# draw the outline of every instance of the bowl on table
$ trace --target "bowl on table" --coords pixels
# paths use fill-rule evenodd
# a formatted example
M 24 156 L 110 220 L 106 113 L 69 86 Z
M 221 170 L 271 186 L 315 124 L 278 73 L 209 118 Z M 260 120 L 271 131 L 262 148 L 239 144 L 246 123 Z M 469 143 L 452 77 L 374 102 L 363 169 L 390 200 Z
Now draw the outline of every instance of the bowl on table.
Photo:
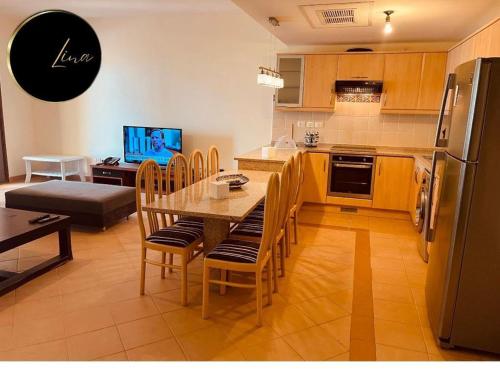
M 245 183 L 249 182 L 249 178 L 245 176 L 242 174 L 230 174 L 226 175 L 222 175 L 216 178 L 216 181 L 220 181 L 225 182 L 229 184 L 229 189 L 231 190 L 236 189 L 240 189 Z

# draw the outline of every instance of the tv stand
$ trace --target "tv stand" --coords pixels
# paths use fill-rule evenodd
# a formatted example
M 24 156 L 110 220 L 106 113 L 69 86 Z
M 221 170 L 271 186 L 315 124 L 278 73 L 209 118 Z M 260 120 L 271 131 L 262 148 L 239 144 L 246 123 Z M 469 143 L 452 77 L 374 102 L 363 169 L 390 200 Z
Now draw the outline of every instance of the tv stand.
M 139 167 L 139 164 L 125 163 L 121 163 L 115 166 L 111 165 L 97 164 L 91 165 L 92 177 L 92 182 L 94 183 L 109 184 L 114 185 L 135 187 L 136 175 L 137 171 Z

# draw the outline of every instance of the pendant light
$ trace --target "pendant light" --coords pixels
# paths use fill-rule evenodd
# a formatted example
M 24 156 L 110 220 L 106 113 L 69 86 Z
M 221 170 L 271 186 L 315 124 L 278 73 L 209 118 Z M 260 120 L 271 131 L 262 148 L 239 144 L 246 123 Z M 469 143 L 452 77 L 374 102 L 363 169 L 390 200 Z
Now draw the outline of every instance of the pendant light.
M 279 72 L 270 68 L 259 66 L 258 69 L 257 80 L 257 84 L 260 85 L 273 88 L 280 89 L 284 87 L 284 81 Z M 274 17 L 269 17 L 269 21 L 272 26 L 275 27 L 279 26 L 279 21 Z M 271 48 L 270 59 L 272 62 L 272 54 L 274 50 L 274 37 L 272 33 L 270 33 L 271 39 Z
M 393 29 L 391 22 L 391 14 L 395 13 L 394 12 L 393 10 L 385 10 L 387 11 L 382 12 L 386 14 L 385 24 L 384 28 L 384 32 L 385 34 L 389 34 L 392 33 Z

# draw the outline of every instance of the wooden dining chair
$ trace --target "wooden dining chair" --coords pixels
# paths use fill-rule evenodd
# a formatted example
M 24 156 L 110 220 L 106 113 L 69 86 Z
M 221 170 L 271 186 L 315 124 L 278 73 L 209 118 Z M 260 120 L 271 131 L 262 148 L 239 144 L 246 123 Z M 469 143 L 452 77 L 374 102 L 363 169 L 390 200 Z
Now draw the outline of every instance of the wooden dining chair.
M 209 307 L 209 284 L 243 288 L 256 288 L 256 296 L 257 325 L 262 326 L 263 284 L 263 276 L 264 268 L 267 268 L 267 286 L 268 304 L 272 304 L 272 250 L 278 226 L 279 182 L 279 173 L 272 173 L 267 184 L 266 198 L 264 214 L 264 224 L 263 234 L 260 243 L 234 239 L 226 239 L 216 246 L 212 251 L 208 253 L 204 260 L 202 318 L 207 320 Z M 233 282 L 229 279 L 211 279 L 211 269 L 218 269 L 222 271 L 255 273 L 255 283 L 251 284 Z
M 195 149 L 190 155 L 188 163 L 189 183 L 192 184 L 206 178 L 204 161 L 205 161 L 203 154 L 199 149 Z
M 286 254 L 285 231 L 288 220 L 289 212 L 290 181 L 291 177 L 291 158 L 282 166 L 281 174 L 279 195 L 278 222 L 278 229 L 272 252 L 273 266 L 274 292 L 278 292 L 278 257 L 280 261 L 280 268 L 281 276 L 285 276 L 285 258 Z M 259 206 L 242 222 L 236 226 L 230 235 L 231 238 L 260 242 L 263 232 L 263 222 L 264 212 Z M 262 208 L 264 209 L 265 203 Z
M 154 160 L 146 160 L 140 165 L 136 175 L 136 201 L 139 227 L 141 236 L 141 265 L 140 294 L 143 295 L 145 291 L 145 280 L 146 264 L 161 266 L 161 277 L 165 279 L 165 268 L 181 270 L 181 305 L 187 305 L 187 264 L 202 252 L 199 247 L 203 240 L 203 231 L 194 227 L 167 226 L 165 217 L 151 211 L 145 212 L 149 228 L 147 232 L 142 208 L 143 204 L 142 186 L 144 185 L 145 204 L 149 204 L 164 197 L 161 167 Z M 151 260 L 147 256 L 148 249 L 162 253 L 162 261 Z M 170 256 L 177 255 L 181 256 L 181 265 L 174 265 L 172 258 L 167 265 L 166 261 L 167 252 Z
M 190 173 L 188 160 L 186 158 L 183 154 L 178 153 L 171 158 L 166 168 L 166 177 L 170 179 L 166 187 L 166 191 L 167 195 L 178 191 L 190 185 Z M 195 228 L 203 231 L 203 219 L 189 216 L 177 216 L 176 221 L 173 214 L 169 214 L 170 225 L 175 225 L 184 227 Z M 173 265 L 173 254 L 169 254 L 169 263 Z M 169 273 L 172 273 L 172 269 L 169 267 Z
M 216 146 L 214 145 L 213 145 L 209 148 L 207 156 L 207 176 L 210 176 L 219 173 L 220 169 L 219 158 L 219 152 Z
M 298 184 L 296 155 L 292 155 L 289 160 L 290 164 L 290 192 L 288 198 L 288 211 L 286 217 L 284 232 L 284 241 L 285 245 L 286 257 L 289 257 L 291 254 L 291 220 L 290 216 L 291 210 L 295 201 L 294 198 L 295 189 Z
M 297 151 L 294 155 L 294 160 L 295 168 L 296 172 L 294 177 L 296 181 L 294 182 L 292 198 L 294 200 L 290 209 L 290 215 L 291 224 L 293 221 L 294 244 L 298 244 L 298 205 L 300 193 L 302 187 L 303 177 L 303 151 Z

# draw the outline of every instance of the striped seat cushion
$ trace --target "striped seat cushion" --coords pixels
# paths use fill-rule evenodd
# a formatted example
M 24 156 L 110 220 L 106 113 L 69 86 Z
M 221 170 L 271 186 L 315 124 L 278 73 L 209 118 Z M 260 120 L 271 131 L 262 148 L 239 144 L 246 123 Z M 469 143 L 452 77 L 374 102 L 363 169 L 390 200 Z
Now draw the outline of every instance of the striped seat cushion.
M 256 263 L 259 249 L 259 243 L 255 243 L 246 241 L 239 240 L 227 239 L 218 244 L 212 251 L 208 253 L 206 257 L 212 259 L 220 260 L 243 263 Z
M 261 221 L 255 221 L 249 220 L 248 222 L 245 218 L 245 221 L 239 224 L 238 225 L 231 233 L 231 235 L 235 235 L 255 237 L 261 237 L 263 232 L 263 222 Z
M 151 242 L 172 246 L 175 247 L 179 247 L 183 248 L 188 246 L 201 237 L 203 234 L 202 230 L 195 228 L 189 227 L 173 226 L 169 226 L 153 233 L 145 239 Z
M 174 222 L 175 227 L 176 226 L 187 227 L 191 227 L 203 230 L 203 220 L 202 218 L 192 217 L 183 217 Z

